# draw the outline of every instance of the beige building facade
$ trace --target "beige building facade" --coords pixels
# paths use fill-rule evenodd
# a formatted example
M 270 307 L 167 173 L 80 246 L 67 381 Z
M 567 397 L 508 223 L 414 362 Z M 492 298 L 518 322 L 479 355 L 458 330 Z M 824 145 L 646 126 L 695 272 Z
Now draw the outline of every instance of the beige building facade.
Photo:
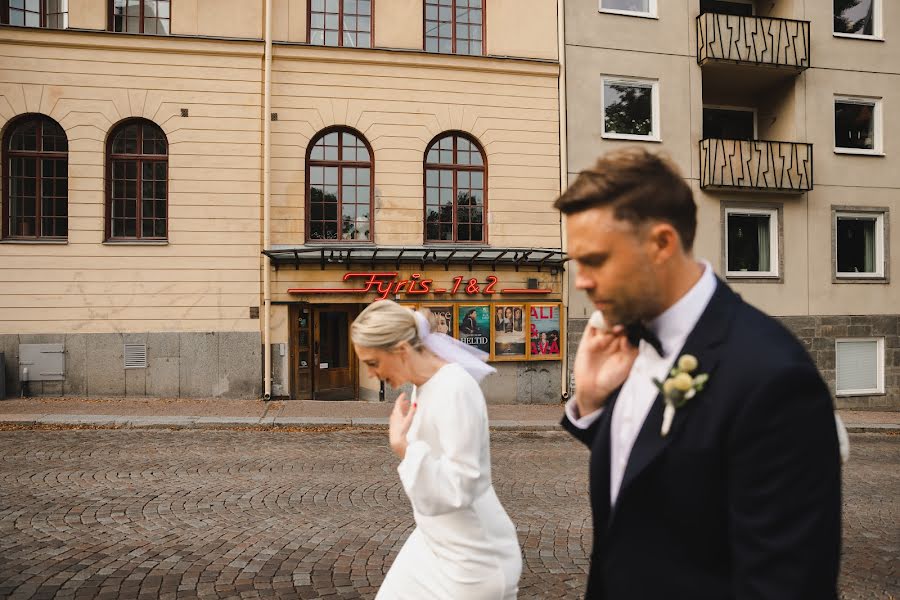
M 570 179 L 602 153 L 632 144 L 669 154 L 692 187 L 700 210 L 695 254 L 710 261 L 718 275 L 750 302 L 782 320 L 806 344 L 835 395 L 838 407 L 900 407 L 900 261 L 894 260 L 900 240 L 896 219 L 900 206 L 900 160 L 897 156 L 900 122 L 893 118 L 900 98 L 900 9 L 888 0 L 804 2 L 800 0 L 754 1 L 572 0 L 565 3 L 565 74 L 567 81 L 568 174 Z M 592 308 L 573 290 L 569 305 L 570 353 Z
M 348 322 L 378 296 L 433 309 L 450 333 L 489 351 L 501 375 L 485 386 L 490 402 L 556 402 L 561 395 L 565 340 L 564 288 L 559 217 L 550 205 L 560 190 L 560 123 L 557 1 L 542 0 L 470 0 L 461 12 L 444 0 L 167 0 L 142 3 L 139 12 L 129 12 L 124 2 L 68 0 L 64 16 L 10 12 L 0 30 L 0 125 L 3 135 L 3 230 L 0 250 L 0 350 L 5 356 L 7 394 L 145 396 L 370 399 L 391 396 L 361 370 L 349 344 Z

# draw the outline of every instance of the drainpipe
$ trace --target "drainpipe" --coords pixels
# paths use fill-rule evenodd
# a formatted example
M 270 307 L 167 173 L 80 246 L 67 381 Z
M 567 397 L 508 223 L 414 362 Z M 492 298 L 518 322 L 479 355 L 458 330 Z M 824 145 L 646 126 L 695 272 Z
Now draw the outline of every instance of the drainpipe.
M 560 194 L 568 187 L 567 162 L 567 154 L 566 67 L 564 9 L 563 0 L 557 0 L 558 46 L 559 76 L 559 136 L 560 158 Z M 564 400 L 569 398 L 568 355 L 567 349 L 562 349 L 561 356 L 561 398 Z M 562 298 L 563 304 L 567 309 L 569 305 L 569 273 L 564 269 L 561 276 L 562 282 Z M 560 215 L 561 248 L 564 253 L 567 249 L 567 234 Z M 568 309 L 564 316 L 568 319 Z
M 264 250 L 269 250 L 271 242 L 270 227 L 271 175 L 270 167 L 271 159 L 271 74 L 272 52 L 272 0 L 265 0 L 265 47 L 263 128 L 263 237 L 263 244 Z M 264 265 L 263 281 L 264 295 L 264 314 L 263 318 L 264 336 L 264 400 L 270 400 L 272 388 L 272 366 L 270 321 L 271 303 L 271 265 L 269 256 L 264 255 L 263 261 Z

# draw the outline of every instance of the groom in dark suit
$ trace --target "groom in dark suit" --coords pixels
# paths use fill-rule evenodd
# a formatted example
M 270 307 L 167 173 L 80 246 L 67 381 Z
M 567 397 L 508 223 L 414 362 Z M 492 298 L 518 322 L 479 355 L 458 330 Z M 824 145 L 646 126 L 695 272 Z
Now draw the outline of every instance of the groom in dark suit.
M 841 536 L 841 476 L 837 434 L 830 393 L 805 349 L 782 325 L 745 302 L 713 274 L 711 266 L 692 257 L 697 212 L 690 188 L 669 161 L 641 150 L 626 150 L 604 155 L 592 169 L 584 171 L 554 205 L 565 215 L 569 256 L 577 266 L 576 287 L 586 292 L 605 319 L 588 324 L 574 363 L 575 397 L 568 402 L 562 426 L 590 448 L 590 489 L 594 530 L 587 598 L 603 600 L 836 600 Z

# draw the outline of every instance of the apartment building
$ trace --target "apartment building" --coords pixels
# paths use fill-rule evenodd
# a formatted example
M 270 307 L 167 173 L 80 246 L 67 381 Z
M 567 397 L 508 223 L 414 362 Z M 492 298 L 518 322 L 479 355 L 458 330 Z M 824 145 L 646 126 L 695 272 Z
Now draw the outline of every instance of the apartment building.
M 806 345 L 834 393 L 839 407 L 900 407 L 900 261 L 892 260 L 892 249 L 900 248 L 900 230 L 890 222 L 900 211 L 900 120 L 893 117 L 900 103 L 900 6 L 889 0 L 687 0 L 568 0 L 565 4 L 565 55 L 568 177 L 572 178 L 603 152 L 635 144 L 670 155 L 692 187 L 699 207 L 699 226 L 695 249 L 744 299 L 782 320 Z M 591 309 L 581 293 L 573 291 L 569 303 L 569 353 L 573 352 Z
M 552 202 L 561 189 L 558 2 L 540 0 L 4 0 L 0 6 L 0 112 L 3 158 L 0 257 L 0 350 L 6 358 L 7 393 L 77 396 L 261 397 L 374 400 L 391 395 L 361 369 L 349 342 L 349 323 L 363 306 L 381 296 L 433 310 L 444 331 L 489 352 L 500 373 L 484 385 L 489 402 L 557 402 L 564 384 L 565 327 L 560 223 Z

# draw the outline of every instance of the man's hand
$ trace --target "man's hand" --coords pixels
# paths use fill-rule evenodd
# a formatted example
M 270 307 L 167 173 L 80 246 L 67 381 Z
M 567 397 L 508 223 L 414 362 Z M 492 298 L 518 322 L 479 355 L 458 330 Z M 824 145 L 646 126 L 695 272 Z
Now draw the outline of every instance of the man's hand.
M 577 351 L 574 365 L 575 387 L 575 399 L 581 417 L 597 410 L 603 406 L 610 394 L 625 382 L 639 351 L 628 343 L 623 326 L 619 325 L 610 330 L 600 331 L 588 323 Z
M 389 419 L 389 442 L 392 449 L 402 460 L 405 456 L 406 449 L 408 444 L 406 437 L 416 410 L 415 403 L 411 406 L 406 394 L 402 393 L 396 400 Z

